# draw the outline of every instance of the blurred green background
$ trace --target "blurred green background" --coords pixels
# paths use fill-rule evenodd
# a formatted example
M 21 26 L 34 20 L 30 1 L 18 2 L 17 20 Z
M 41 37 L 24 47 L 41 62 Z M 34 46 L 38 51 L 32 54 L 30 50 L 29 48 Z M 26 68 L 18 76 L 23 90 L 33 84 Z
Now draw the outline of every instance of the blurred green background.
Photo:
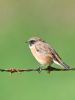
M 27 44 L 25 44 L 25 41 L 29 38 L 33 36 L 36 36 L 41 37 L 53 46 L 60 55 L 65 62 L 70 65 L 74 67 L 75 67 L 75 17 L 75 0 L 0 0 L 0 68 L 27 68 L 31 68 L 38 67 L 38 63 L 33 57 L 29 49 Z M 52 72 L 49 76 L 46 72 L 42 72 L 39 74 L 36 72 L 16 73 L 11 76 L 9 73 L 0 73 L 0 99 L 3 100 L 75 100 L 75 74 L 74 70 L 69 72 Z

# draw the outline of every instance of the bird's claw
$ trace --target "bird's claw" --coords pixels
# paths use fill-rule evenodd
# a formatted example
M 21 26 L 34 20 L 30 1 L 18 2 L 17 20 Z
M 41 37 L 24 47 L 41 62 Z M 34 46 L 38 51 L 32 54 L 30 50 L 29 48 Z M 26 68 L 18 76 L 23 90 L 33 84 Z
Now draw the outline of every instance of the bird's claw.
M 42 70 L 40 66 L 37 70 L 39 74 L 40 73 L 41 73 Z

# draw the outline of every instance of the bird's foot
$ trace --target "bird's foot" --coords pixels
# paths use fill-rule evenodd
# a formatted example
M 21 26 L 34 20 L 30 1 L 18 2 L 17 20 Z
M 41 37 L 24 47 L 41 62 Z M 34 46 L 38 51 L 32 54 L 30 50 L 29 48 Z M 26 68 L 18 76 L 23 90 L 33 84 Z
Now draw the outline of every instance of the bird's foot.
M 49 75 L 51 71 L 50 70 L 50 66 L 47 66 L 47 72 Z
M 49 73 L 55 69 L 56 68 L 50 67 L 52 66 L 47 66 L 47 69 L 46 69 L 49 74 L 51 74 Z
M 42 69 L 40 66 L 37 70 L 39 74 L 40 72 L 41 74 Z

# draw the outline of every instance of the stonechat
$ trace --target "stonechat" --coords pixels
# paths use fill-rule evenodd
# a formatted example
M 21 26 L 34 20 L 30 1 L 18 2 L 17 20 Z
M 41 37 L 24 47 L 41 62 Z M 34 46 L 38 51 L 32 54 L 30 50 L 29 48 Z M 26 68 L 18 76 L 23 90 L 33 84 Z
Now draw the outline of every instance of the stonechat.
M 30 38 L 27 42 L 29 43 L 29 47 L 33 55 L 40 64 L 44 66 L 49 66 L 53 63 L 54 63 L 60 66 L 65 69 L 69 69 L 70 67 L 66 64 L 65 64 L 56 51 L 47 43 L 45 41 L 38 37 L 34 37 Z

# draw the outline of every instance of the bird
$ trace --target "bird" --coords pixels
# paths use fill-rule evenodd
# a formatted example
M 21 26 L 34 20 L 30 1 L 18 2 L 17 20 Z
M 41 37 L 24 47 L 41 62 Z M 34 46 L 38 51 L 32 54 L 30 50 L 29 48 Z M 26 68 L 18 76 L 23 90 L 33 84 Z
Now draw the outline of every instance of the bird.
M 55 50 L 54 47 L 53 49 L 51 45 L 50 45 L 42 39 L 38 37 L 32 37 L 28 39 L 27 42 L 29 44 L 29 48 L 30 48 L 32 54 L 41 66 L 51 66 L 53 63 L 58 65 L 63 69 L 69 69 L 70 67 L 65 63 L 63 61 L 59 55 Z

